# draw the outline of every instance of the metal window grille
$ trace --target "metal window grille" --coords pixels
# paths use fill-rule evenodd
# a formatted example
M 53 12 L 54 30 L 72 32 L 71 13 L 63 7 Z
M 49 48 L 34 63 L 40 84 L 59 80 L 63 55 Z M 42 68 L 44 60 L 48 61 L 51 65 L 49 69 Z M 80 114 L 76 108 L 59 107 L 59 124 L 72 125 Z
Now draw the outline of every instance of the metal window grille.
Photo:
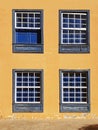
M 61 44 L 87 44 L 87 13 L 81 12 L 82 13 L 76 12 L 77 13 L 73 12 L 65 13 L 67 12 L 63 13 L 61 13 Z
M 15 103 L 38 103 L 42 102 L 40 101 L 41 93 L 41 89 L 40 91 L 41 87 L 41 77 L 40 72 L 15 72 Z
M 61 83 L 62 95 L 62 103 L 77 103 L 75 104 L 80 103 L 85 103 L 83 104 L 87 103 L 88 92 L 87 88 L 88 90 L 88 79 L 87 72 L 62 72 L 62 76 L 61 80 L 62 79 Z

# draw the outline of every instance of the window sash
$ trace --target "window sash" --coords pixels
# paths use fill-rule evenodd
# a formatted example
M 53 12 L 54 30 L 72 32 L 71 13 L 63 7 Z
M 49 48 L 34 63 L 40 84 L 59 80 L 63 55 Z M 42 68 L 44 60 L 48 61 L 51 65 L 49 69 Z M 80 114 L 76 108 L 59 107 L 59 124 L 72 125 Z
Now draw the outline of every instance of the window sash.
M 82 72 L 80 72 L 80 77 L 79 75 L 80 78 L 78 82 L 76 81 L 75 80 L 76 76 L 76 72 L 74 72 L 74 76 L 70 77 L 70 72 L 66 72 L 68 73 L 68 78 L 70 79 L 67 81 L 65 82 L 68 83 L 68 86 L 65 85 L 64 87 L 64 78 L 63 73 L 65 72 L 62 72 L 61 75 L 61 89 L 62 93 L 61 91 L 62 94 L 61 99 L 62 103 L 70 104 L 68 103 L 73 104 L 73 103 L 76 104 L 81 104 L 79 103 L 83 104 L 87 104 L 88 90 L 87 91 L 88 88 L 87 77 L 84 77 L 82 76 Z M 75 87 L 76 83 L 80 83 L 80 86 L 76 86 Z M 70 82 L 71 79 L 69 78 L 74 78 L 73 83 L 71 80 Z M 85 81 L 85 82 L 82 81 L 83 78 L 87 79 Z M 75 86 L 70 86 L 71 83 L 75 84 L 73 85 Z M 84 86 L 81 84 L 86 83 L 86 86 Z M 66 92 L 64 92 L 64 89 L 68 91 Z M 64 101 L 64 97 L 65 99 L 68 101 Z M 85 89 L 85 92 L 82 90 Z M 83 101 L 84 98 L 86 101 Z M 80 92 L 75 91 L 77 90 Z M 72 88 L 73 91 L 71 91 Z M 85 96 L 83 96 L 84 93 Z M 78 98 L 79 101 L 77 101 Z M 74 101 L 71 101 L 72 100 Z
M 73 13 L 69 12 L 71 13 L 61 13 L 61 44 L 87 44 L 87 39 L 86 41 L 87 38 L 86 37 L 87 33 L 86 35 L 87 31 L 87 13 Z M 71 35 L 70 33 L 64 34 L 64 31 L 66 31 L 67 29 L 68 32 L 72 30 L 73 31 L 74 31 Z M 67 21 L 68 22 L 64 21 L 64 17 L 63 15 L 66 15 L 64 14 L 68 15 L 68 16 L 67 18 L 65 18 Z M 76 35 L 75 31 L 80 31 L 78 35 L 79 35 L 81 36 L 77 38 L 77 33 Z M 74 15 L 73 16 L 73 18 L 69 18 L 69 17 L 69 15 Z M 76 15 L 78 15 L 81 17 L 79 18 L 75 18 Z M 83 17 L 82 19 L 82 16 L 86 16 L 85 20 Z M 77 23 L 76 24 L 76 20 L 81 21 Z M 74 27 L 77 25 L 81 26 L 79 27 Z M 83 19 L 85 21 L 86 22 L 82 23 Z M 67 25 L 67 27 L 62 26 L 64 25 Z M 66 35 L 66 38 L 64 38 L 64 35 Z M 74 21 L 71 23 L 70 20 Z M 81 27 L 84 25 L 85 25 L 85 27 Z M 86 32 L 84 33 L 84 35 L 82 31 Z M 71 24 L 73 27 L 70 27 Z M 69 36 L 72 35 L 73 35 L 73 37 Z
M 32 12 L 15 12 L 15 29 L 41 29 L 41 13 L 40 12 L 33 12 L 33 11 Z M 27 14 L 27 17 L 23 17 L 23 14 Z M 21 16 L 19 17 L 17 16 L 17 14 L 21 14 Z M 36 14 L 39 14 L 40 16 L 39 17 L 36 16 Z M 29 16 L 31 13 L 33 16 L 32 17 Z M 19 22 L 17 21 L 19 19 L 21 20 Z M 20 26 L 17 26 L 17 24 L 20 24 Z M 30 22 L 30 19 L 31 19 L 31 22 Z M 35 21 L 38 20 L 38 22 Z M 23 20 L 25 20 L 23 21 Z M 25 22 L 24 21 L 25 21 Z M 25 26 L 24 26 L 25 25 Z M 30 27 L 31 26 L 31 27 Z
M 35 76 L 36 74 L 37 73 L 41 74 L 39 73 L 41 72 L 26 72 L 28 75 L 29 76 L 23 76 L 23 73 L 26 73 L 24 72 L 15 72 L 15 103 L 37 103 L 35 104 L 40 103 L 41 103 L 41 81 L 36 81 L 36 79 L 40 79 L 42 77 L 38 76 L 39 77 Z M 34 79 L 32 82 L 28 80 L 30 79 L 29 73 L 35 74 L 34 75 L 33 77 Z M 20 79 L 21 77 L 22 79 L 21 81 L 17 81 L 18 78 L 17 73 L 21 73 Z M 25 80 L 27 77 L 28 81 L 23 81 L 24 78 Z M 18 86 L 17 83 L 21 83 L 21 86 Z M 24 84 L 27 83 L 28 84 L 26 87 L 25 84 L 23 87 L 23 83 Z M 35 84 L 33 85 L 29 85 L 31 83 Z M 40 86 L 38 85 L 36 85 L 36 83 L 40 84 Z M 22 90 L 18 92 L 18 89 L 20 89 Z M 17 99 L 19 99 L 20 97 L 20 101 L 17 101 Z M 17 97 L 17 94 L 20 94 L 20 96 L 18 95 Z M 22 101 L 25 99 L 26 99 L 26 101 Z M 35 101 L 38 99 L 40 101 Z M 25 88 L 27 91 L 24 91 Z M 29 90 L 32 89 L 32 91 Z M 23 95 L 27 94 L 26 95 L 26 96 Z M 31 93 L 32 96 L 30 96 Z M 38 89 L 39 89 L 38 91 L 37 89 Z M 36 89 L 37 91 L 36 93 Z M 30 101 L 31 100 L 33 101 Z

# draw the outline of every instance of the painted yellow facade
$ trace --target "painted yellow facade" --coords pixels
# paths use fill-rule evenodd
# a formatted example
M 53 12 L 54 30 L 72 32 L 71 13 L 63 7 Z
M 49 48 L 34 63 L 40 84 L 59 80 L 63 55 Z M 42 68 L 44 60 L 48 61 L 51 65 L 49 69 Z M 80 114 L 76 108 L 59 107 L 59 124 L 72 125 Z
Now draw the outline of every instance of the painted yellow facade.
M 40 0 L 42 1 L 37 0 L 33 1 L 31 0 L 25 1 L 27 0 L 13 0 L 15 1 L 9 0 L 10 1 L 4 0 L 0 0 L 0 117 L 3 118 L 9 118 L 13 117 L 18 118 L 55 118 L 60 119 L 67 117 L 73 116 L 79 117 L 77 116 L 83 117 L 81 116 L 91 117 L 98 116 L 98 82 L 97 84 L 98 78 L 98 23 L 98 1 L 96 0 L 62 0 L 64 1 L 56 0 Z M 44 103 L 43 107 L 44 111 L 41 113 L 13 113 L 12 110 L 12 69 L 43 69 L 44 71 Z M 43 25 L 44 43 L 44 53 L 40 54 L 28 53 L 12 53 L 12 9 L 42 9 L 43 11 L 43 15 L 44 21 Z M 78 10 L 85 9 L 90 10 L 90 53 L 84 54 L 86 53 L 80 54 L 62 54 L 58 52 L 59 44 L 59 9 L 63 9 L 68 10 L 66 9 Z M 91 106 L 90 112 L 86 115 L 82 113 L 60 113 L 59 110 L 59 69 L 90 69 L 90 108 Z

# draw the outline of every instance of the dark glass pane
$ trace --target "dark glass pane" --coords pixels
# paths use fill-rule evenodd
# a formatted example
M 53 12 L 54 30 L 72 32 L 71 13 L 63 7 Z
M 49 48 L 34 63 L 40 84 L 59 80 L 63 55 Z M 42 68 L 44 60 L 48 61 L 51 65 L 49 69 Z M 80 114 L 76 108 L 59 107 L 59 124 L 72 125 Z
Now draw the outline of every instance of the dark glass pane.
M 82 98 L 82 102 L 87 102 L 87 98 Z
M 80 77 L 77 77 L 76 80 L 76 82 L 80 82 Z
M 72 33 L 74 33 L 74 30 L 69 30 L 69 34 Z
M 17 82 L 20 81 L 22 81 L 22 78 L 17 78 Z
M 28 76 L 28 73 L 23 73 L 23 76 L 26 77 Z
M 68 19 L 67 18 L 63 18 L 63 22 L 68 23 Z
M 34 14 L 29 14 L 29 17 L 34 17 Z
M 87 86 L 87 84 L 86 83 L 82 83 L 82 86 Z
M 34 24 L 29 24 L 29 27 L 34 27 Z
M 68 92 L 68 88 L 63 88 L 63 92 Z
M 63 43 L 68 43 L 68 39 L 63 39 Z
M 74 93 L 70 93 L 70 97 L 74 97 Z
M 74 86 L 74 83 L 70 83 L 70 86 Z
M 27 22 L 27 18 L 23 18 L 23 22 Z
M 76 86 L 80 86 L 80 83 L 76 83 Z
M 69 34 L 69 38 L 74 38 L 74 34 Z
M 75 43 L 81 43 L 80 40 L 81 39 L 75 39 Z
M 21 27 L 21 23 L 17 23 L 17 27 Z
M 69 24 L 69 28 L 74 28 L 74 24 Z
M 68 34 L 63 34 L 63 38 L 68 38 Z
M 80 30 L 74 30 L 76 31 L 74 32 L 79 34 L 80 32 Z
M 22 88 L 17 88 L 17 92 L 22 92 Z
M 64 103 L 65 102 L 68 102 L 68 98 L 63 98 Z
M 17 76 L 21 77 L 22 75 L 22 73 L 17 73 Z
M 35 83 L 35 86 L 40 86 L 40 83 Z
M 74 88 L 70 88 L 70 92 L 74 92 Z
M 34 83 L 29 83 L 29 86 L 34 86 Z
M 83 19 L 87 19 L 87 15 L 82 15 L 81 18 Z
M 76 96 L 79 97 L 80 97 L 80 93 L 76 93 Z
M 40 22 L 40 18 L 36 18 L 35 21 L 36 22 Z
M 17 22 L 21 22 L 21 18 L 17 18 Z
M 28 26 L 27 23 L 23 23 L 23 27 L 27 27 Z
M 69 14 L 69 18 L 74 18 L 74 15 L 73 14 Z
M 35 14 L 35 17 L 40 17 L 40 14 Z
M 40 82 L 40 78 L 35 78 L 35 81 Z
M 76 98 L 76 102 L 80 102 L 80 98 Z
M 17 17 L 21 17 L 21 13 L 17 13 Z
M 82 88 L 82 92 L 87 92 L 87 88 Z
M 69 19 L 69 23 L 74 23 L 74 19 Z
M 69 39 L 69 43 L 74 43 L 74 39 Z
M 22 95 L 22 93 L 17 93 L 17 97 L 21 97 Z
M 77 72 L 76 75 L 76 77 L 80 77 L 80 73 Z
M 80 15 L 75 15 L 75 18 L 80 18 Z
M 23 88 L 23 92 L 27 92 L 28 90 L 28 88 Z
M 18 101 L 16 102 L 21 102 L 23 100 L 20 98 L 15 99 Z
M 28 78 L 23 78 L 23 81 L 28 81 Z
M 76 92 L 80 92 L 80 88 L 76 88 Z
M 75 38 L 80 38 L 80 34 L 75 34 Z
M 40 88 L 35 88 L 35 92 L 40 92 Z
M 86 39 L 82 39 L 81 42 L 82 43 L 87 43 Z
M 64 83 L 65 82 L 69 81 L 68 80 L 67 76 L 66 78 L 63 78 Z
M 28 83 L 23 83 L 23 86 L 28 86 Z
M 23 102 L 28 102 L 28 98 L 23 98 Z
M 68 28 L 68 24 L 63 24 L 64 29 L 65 28 Z
M 36 27 L 40 28 L 38 27 L 40 27 L 40 23 L 36 23 L 35 26 Z
M 70 81 L 73 82 L 74 82 L 74 78 L 70 78 Z
M 34 102 L 34 98 L 29 98 L 30 103 L 31 102 Z
M 63 86 L 68 86 L 68 83 L 63 83 Z
M 35 96 L 39 97 L 40 95 L 40 93 L 35 93 Z
M 81 27 L 80 24 L 75 24 L 75 28 L 80 28 Z
M 40 73 L 35 73 L 36 78 L 37 77 L 40 77 Z
M 17 86 L 22 86 L 22 83 L 17 83 Z
M 34 77 L 34 73 L 29 73 L 30 78 L 31 77 Z
M 33 18 L 29 18 L 29 22 L 34 23 L 35 19 Z
M 82 77 L 87 77 L 87 74 L 86 73 L 82 73 Z
M 23 93 L 23 96 L 26 97 L 28 96 L 28 93 Z
M 27 17 L 27 13 L 23 13 L 23 17 Z
M 68 33 L 68 30 L 63 29 L 63 33 Z
M 68 18 L 68 14 L 63 14 L 63 17 Z
M 34 88 L 29 88 L 29 92 L 34 92 Z
M 70 102 L 74 102 L 74 98 L 70 98 Z
M 31 82 L 34 82 L 34 78 L 29 78 L 30 83 Z
M 81 22 L 80 19 L 76 19 L 75 22 L 76 23 L 80 23 Z
M 34 93 L 29 93 L 29 96 L 34 96 Z
M 35 98 L 36 103 L 37 102 L 40 102 L 40 98 Z
M 65 97 L 68 97 L 68 93 L 63 93 L 64 98 Z
M 87 93 L 82 93 L 82 97 L 87 97 Z

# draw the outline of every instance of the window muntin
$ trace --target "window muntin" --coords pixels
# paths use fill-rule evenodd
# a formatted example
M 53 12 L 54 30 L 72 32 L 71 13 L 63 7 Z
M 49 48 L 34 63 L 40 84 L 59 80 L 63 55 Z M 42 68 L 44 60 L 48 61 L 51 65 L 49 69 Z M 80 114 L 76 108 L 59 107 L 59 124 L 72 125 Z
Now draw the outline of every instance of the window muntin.
M 61 75 L 61 82 L 62 98 L 62 103 L 67 103 L 65 104 L 69 103 L 80 104 L 80 103 L 87 104 L 88 102 L 88 76 L 87 72 L 73 72 L 63 71 Z
M 41 24 L 41 16 L 40 12 L 15 12 L 15 28 L 17 28 L 21 29 L 19 28 L 24 29 L 40 29 L 41 27 L 40 22 Z
M 41 103 L 41 73 L 39 72 L 15 72 L 15 103 Z
M 61 44 L 87 44 L 87 23 L 88 25 L 87 18 L 87 12 L 82 12 L 84 13 L 80 12 L 65 12 L 67 11 L 61 13 Z

